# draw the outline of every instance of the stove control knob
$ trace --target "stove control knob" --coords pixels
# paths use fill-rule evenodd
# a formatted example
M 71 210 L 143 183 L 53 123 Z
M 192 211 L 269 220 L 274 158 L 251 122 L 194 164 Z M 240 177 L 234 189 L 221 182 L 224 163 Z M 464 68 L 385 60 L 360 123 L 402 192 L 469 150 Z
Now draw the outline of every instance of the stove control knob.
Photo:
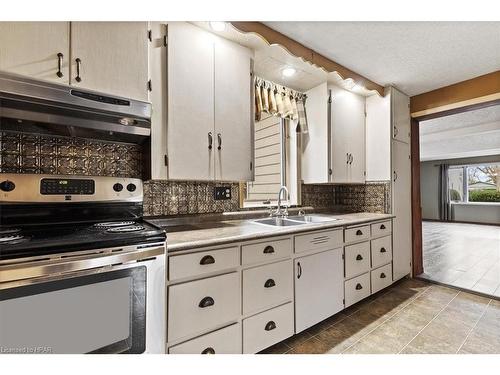
M 120 183 L 116 183 L 113 185 L 113 189 L 115 192 L 119 192 L 123 190 L 123 185 Z
M 129 183 L 127 186 L 127 190 L 130 192 L 134 192 L 136 189 L 136 185 L 132 183 Z
M 13 181 L 5 180 L 0 183 L 0 190 L 4 191 L 5 192 L 9 192 L 15 189 L 15 184 Z

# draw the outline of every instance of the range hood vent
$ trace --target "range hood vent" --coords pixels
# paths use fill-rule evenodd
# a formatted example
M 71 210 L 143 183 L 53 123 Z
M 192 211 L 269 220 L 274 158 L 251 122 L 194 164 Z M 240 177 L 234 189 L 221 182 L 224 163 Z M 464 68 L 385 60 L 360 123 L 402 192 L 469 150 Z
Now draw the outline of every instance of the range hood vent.
M 77 88 L 66 85 L 61 85 L 32 79 L 9 73 L 0 72 L 0 130 L 6 130 L 42 134 L 80 137 L 124 142 L 141 143 L 151 135 L 151 103 L 139 101 Z

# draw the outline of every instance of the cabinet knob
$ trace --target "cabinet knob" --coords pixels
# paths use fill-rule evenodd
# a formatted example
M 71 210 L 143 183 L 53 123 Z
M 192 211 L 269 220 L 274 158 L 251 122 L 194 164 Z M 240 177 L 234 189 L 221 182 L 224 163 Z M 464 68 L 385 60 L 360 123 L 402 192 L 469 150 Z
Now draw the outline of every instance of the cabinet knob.
M 361 254 L 359 254 L 356 256 L 356 260 L 359 261 L 363 260 L 363 258 Z
M 264 254 L 271 254 L 275 252 L 274 247 L 270 245 L 269 245 L 265 247 L 263 251 Z
M 205 349 L 200 353 L 203 354 L 215 354 L 215 350 L 211 347 L 209 347 Z
M 200 265 L 205 265 L 214 264 L 215 262 L 215 260 L 213 256 L 209 255 L 205 255 L 200 261 Z
M 274 280 L 273 279 L 269 279 L 265 282 L 264 287 L 266 288 L 270 288 L 275 286 L 276 284 Z
M 266 324 L 265 329 L 266 331 L 270 331 L 276 328 L 277 327 L 275 322 L 274 321 L 270 321 Z
M 385 273 L 381 273 L 380 276 L 381 279 L 387 278 L 386 277 Z
M 58 69 L 57 74 L 56 72 L 57 77 L 62 78 L 63 76 L 62 69 L 63 59 L 64 55 L 62 53 L 58 53 L 57 55 L 58 59 Z
M 359 283 L 358 283 L 355 288 L 356 290 L 360 290 L 363 289 L 362 285 Z
M 380 227 L 381 230 L 385 230 L 386 228 L 387 227 L 383 224 L 381 224 Z
M 363 235 L 363 232 L 362 231 L 358 229 L 356 232 L 357 237 L 358 236 Z
M 215 302 L 213 298 L 208 296 L 206 297 L 205 297 L 200 301 L 198 306 L 201 308 L 205 308 L 211 306 L 213 306 Z
M 380 250 L 381 253 L 386 253 L 387 251 L 383 246 Z

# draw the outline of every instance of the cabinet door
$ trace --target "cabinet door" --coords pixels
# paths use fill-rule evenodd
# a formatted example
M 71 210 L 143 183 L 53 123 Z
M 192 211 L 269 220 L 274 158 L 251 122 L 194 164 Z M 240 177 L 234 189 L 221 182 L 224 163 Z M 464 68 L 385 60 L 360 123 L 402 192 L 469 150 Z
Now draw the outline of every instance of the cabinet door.
M 349 182 L 354 183 L 365 183 L 365 152 L 366 148 L 365 141 L 365 98 L 356 94 L 350 93 L 352 97 L 351 98 L 348 109 L 350 113 L 349 119 L 350 119 L 348 127 L 349 134 L 347 142 L 351 156 L 348 172 Z
M 412 253 L 411 232 L 411 173 L 410 146 L 403 142 L 392 140 L 393 186 L 393 213 L 395 217 L 393 220 L 393 279 L 398 280 L 411 272 L 411 257 Z
M 251 81 L 251 60 L 252 54 L 250 50 L 237 44 L 218 37 L 215 42 L 214 64 L 215 68 L 214 72 L 215 80 L 214 84 L 215 104 L 214 122 L 215 126 L 215 176 L 216 180 L 249 181 L 253 179 L 253 168 L 251 168 L 252 156 L 253 131 Z
M 217 149 L 216 140 L 214 133 L 214 39 L 213 35 L 191 24 L 181 22 L 168 24 L 168 150 L 169 163 L 168 172 L 170 179 L 197 180 L 214 180 L 214 153 Z M 209 148 L 210 137 L 213 147 Z
M 68 84 L 69 80 L 69 70 L 68 66 L 69 56 L 69 22 L 0 22 L 0 71 L 5 71 L 20 74 L 34 78 Z M 61 70 L 62 76 L 58 75 L 59 53 L 62 54 L 62 61 Z
M 128 98 L 146 101 L 148 100 L 148 22 L 71 22 L 71 78 L 70 82 L 72 85 Z M 80 71 L 78 76 L 76 59 L 81 59 Z
M 331 182 L 340 183 L 345 183 L 349 182 L 349 147 L 348 143 L 350 132 L 349 134 L 350 118 L 351 114 L 349 110 L 351 98 L 350 92 L 336 87 L 331 88 L 331 141 L 330 152 L 332 171 Z
M 317 323 L 340 311 L 344 308 L 343 301 L 344 295 L 343 280 L 343 271 L 342 248 L 338 248 L 324 252 L 295 259 L 295 325 L 296 333 L 300 332 Z
M 366 153 L 365 157 L 366 163 L 366 181 L 375 181 L 390 180 L 391 176 L 391 112 L 390 95 L 388 92 L 383 98 L 376 94 L 366 98 Z
M 392 125 L 393 139 L 401 141 L 406 143 L 410 143 L 410 126 L 411 122 L 410 115 L 410 108 L 409 110 L 410 101 L 409 97 L 397 90 L 391 87 L 392 115 Z

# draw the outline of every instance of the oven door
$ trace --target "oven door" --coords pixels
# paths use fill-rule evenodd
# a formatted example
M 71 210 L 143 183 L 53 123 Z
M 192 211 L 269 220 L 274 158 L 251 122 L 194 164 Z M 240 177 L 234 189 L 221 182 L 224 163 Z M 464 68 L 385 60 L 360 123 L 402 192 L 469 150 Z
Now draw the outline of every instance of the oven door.
M 157 328 L 159 318 L 146 309 L 151 306 L 151 297 L 161 297 L 162 289 L 154 293 L 155 285 L 162 281 L 157 271 L 164 268 L 157 262 L 149 260 L 136 263 L 75 272 L 40 282 L 31 281 L 24 285 L 0 290 L 0 353 L 132 353 L 157 352 L 157 348 L 148 350 L 147 340 L 153 333 L 147 332 L 147 328 Z M 148 294 L 148 277 L 152 284 Z M 161 261 L 163 255 L 154 260 Z

